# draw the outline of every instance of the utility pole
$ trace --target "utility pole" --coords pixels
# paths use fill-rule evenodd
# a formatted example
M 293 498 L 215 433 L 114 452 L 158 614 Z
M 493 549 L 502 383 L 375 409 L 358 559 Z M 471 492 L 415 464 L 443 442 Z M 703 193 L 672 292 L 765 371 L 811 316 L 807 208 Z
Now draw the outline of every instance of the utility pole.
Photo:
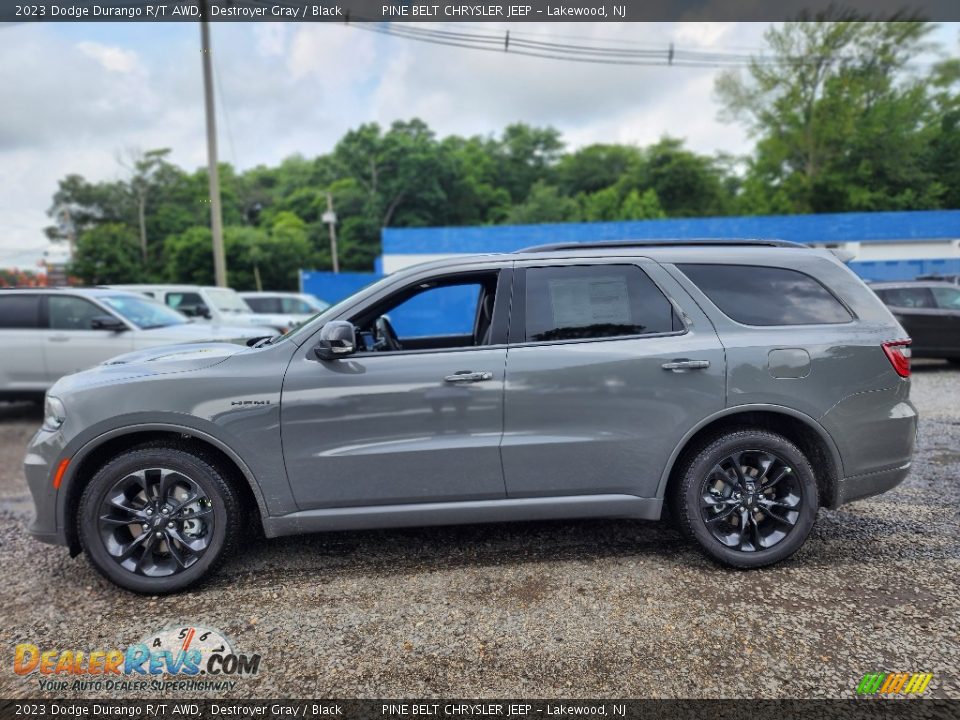
M 330 238 L 330 244 L 333 273 L 339 273 L 339 267 L 337 243 L 336 230 L 336 224 L 337 218 L 333 206 L 332 194 L 328 191 L 326 194 L 327 204 L 327 210 L 322 216 L 322 221 L 328 225 Z
M 212 233 L 215 279 L 216 284 L 221 287 L 227 286 L 223 236 L 221 204 L 218 171 L 215 111 L 210 38 L 208 19 L 209 9 L 207 0 L 200 0 L 201 16 L 201 43 L 208 157 L 209 195 L 211 210 L 211 229 Z

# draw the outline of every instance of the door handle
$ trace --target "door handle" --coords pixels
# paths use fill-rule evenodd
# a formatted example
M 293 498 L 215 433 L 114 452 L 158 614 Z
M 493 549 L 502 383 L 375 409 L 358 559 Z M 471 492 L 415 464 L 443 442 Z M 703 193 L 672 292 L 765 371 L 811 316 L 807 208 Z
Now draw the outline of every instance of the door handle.
M 70 338 L 66 335 L 54 335 L 52 336 L 48 336 L 48 341 L 53 342 L 67 342 Z
M 482 372 L 461 371 L 444 377 L 444 381 L 450 383 L 457 383 L 476 382 L 492 380 L 494 375 L 490 372 L 484 371 Z
M 685 360 L 677 360 L 663 363 L 661 367 L 665 370 L 668 370 L 676 372 L 683 372 L 695 369 L 708 369 L 711 363 L 707 360 Z

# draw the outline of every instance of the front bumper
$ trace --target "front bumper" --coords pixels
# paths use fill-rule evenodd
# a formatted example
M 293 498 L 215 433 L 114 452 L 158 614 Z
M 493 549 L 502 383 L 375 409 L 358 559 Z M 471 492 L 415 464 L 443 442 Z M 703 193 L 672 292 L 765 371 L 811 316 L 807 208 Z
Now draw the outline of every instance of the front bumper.
M 57 509 L 59 492 L 53 485 L 53 469 L 56 465 L 64 448 L 62 433 L 39 430 L 29 444 L 24 463 L 24 473 L 34 502 L 35 514 L 28 527 L 28 532 L 40 541 L 52 544 L 68 545 L 65 528 L 59 526 Z

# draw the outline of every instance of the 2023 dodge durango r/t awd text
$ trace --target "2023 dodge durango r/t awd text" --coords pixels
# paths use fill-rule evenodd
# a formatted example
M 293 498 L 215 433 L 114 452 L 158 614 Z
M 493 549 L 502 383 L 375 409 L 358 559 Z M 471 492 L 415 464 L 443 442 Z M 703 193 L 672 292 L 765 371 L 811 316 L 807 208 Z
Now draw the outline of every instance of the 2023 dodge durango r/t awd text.
M 831 507 L 892 488 L 909 473 L 918 419 L 909 399 L 909 339 L 876 295 L 829 253 L 781 242 L 731 241 L 677 244 L 661 242 L 542 246 L 511 254 L 462 257 L 425 264 L 386 277 L 283 336 L 251 346 L 209 344 L 140 351 L 61 380 L 48 392 L 44 425 L 31 441 L 24 466 L 37 511 L 30 531 L 40 539 L 85 552 L 98 571 L 125 588 L 150 594 L 178 590 L 202 578 L 260 522 L 267 537 L 316 531 L 553 518 L 659 518 L 666 503 L 684 533 L 718 561 L 741 568 L 765 566 L 791 556 L 808 537 L 819 507 Z

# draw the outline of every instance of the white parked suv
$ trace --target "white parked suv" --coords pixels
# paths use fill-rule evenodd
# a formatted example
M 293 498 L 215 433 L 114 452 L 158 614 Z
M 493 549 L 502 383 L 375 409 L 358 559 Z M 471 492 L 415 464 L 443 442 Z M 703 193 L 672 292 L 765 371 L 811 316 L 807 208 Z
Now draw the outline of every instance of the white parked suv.
M 157 346 L 220 340 L 237 340 L 261 337 L 270 332 L 263 328 L 193 323 L 183 315 L 154 300 L 135 293 L 112 289 L 90 288 L 26 288 L 22 289 L 0 289 L 0 381 L 0 399 L 30 398 L 40 395 L 61 377 L 96 365 L 115 356 L 136 350 Z
M 329 308 L 330 304 L 309 293 L 288 292 L 280 291 L 264 291 L 260 292 L 239 292 L 240 295 L 255 313 L 264 313 L 288 315 L 300 323 Z
M 184 285 L 141 284 L 143 285 L 113 285 L 109 287 L 145 294 L 180 312 L 201 322 L 251 326 L 273 330 L 271 334 L 284 333 L 296 325 L 297 321 L 289 315 L 279 314 L 254 313 L 240 295 L 233 289 L 214 286 Z

